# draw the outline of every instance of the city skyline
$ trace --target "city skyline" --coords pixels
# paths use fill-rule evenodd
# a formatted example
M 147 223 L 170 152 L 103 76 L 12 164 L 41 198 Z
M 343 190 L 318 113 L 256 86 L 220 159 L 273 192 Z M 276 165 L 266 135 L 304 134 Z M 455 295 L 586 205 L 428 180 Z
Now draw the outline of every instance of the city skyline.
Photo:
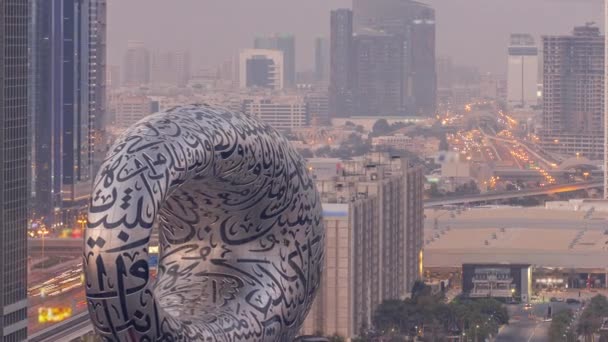
M 164 339 L 273 342 L 416 340 L 467 342 L 483 340 L 565 342 L 608 333 L 608 323 L 595 318 L 608 316 L 608 275 L 601 264 L 608 247 L 608 195 L 608 156 L 608 133 L 606 41 L 603 28 L 608 21 L 608 0 L 603 13 L 601 0 L 317 0 L 287 2 L 283 0 L 179 0 L 6 0 L 2 32 L 2 104 L 0 209 L 3 250 L 0 283 L 4 319 L 0 324 L 0 333 L 20 335 L 0 341 L 21 342 L 27 333 L 31 342 Z
M 297 70 L 314 70 L 314 41 L 317 36 L 329 37 L 329 10 L 340 8 L 351 8 L 352 0 L 308 1 L 304 4 L 270 0 L 261 0 L 254 3 L 238 0 L 219 3 L 215 2 L 187 0 L 178 6 L 157 0 L 145 1 L 149 19 L 138 25 L 132 25 L 132 17 L 142 5 L 142 0 L 127 1 L 111 1 L 108 6 L 109 14 L 108 36 L 110 48 L 108 54 L 109 64 L 120 64 L 129 40 L 141 40 L 151 47 L 169 50 L 189 50 L 193 53 L 193 66 L 214 68 L 237 53 L 240 48 L 253 47 L 252 42 L 257 34 L 290 33 L 296 36 Z M 533 1 L 521 0 L 493 3 L 491 7 L 483 0 L 450 1 L 446 0 L 423 1 L 434 7 L 437 13 L 437 54 L 452 56 L 458 65 L 478 66 L 481 71 L 492 72 L 506 75 L 506 66 L 504 54 L 511 33 L 530 33 L 539 42 L 541 35 L 567 34 L 573 27 L 593 21 L 603 30 L 604 21 L 601 14 L 602 4 L 600 0 L 537 0 Z M 171 21 L 176 23 L 173 29 L 185 32 L 201 32 L 198 40 L 192 41 L 185 35 L 176 34 L 165 26 L 153 23 Z M 218 40 L 211 34 L 205 33 L 222 31 L 225 39 Z M 286 15 L 269 18 L 267 13 L 286 13 Z M 545 17 L 562 18 L 561 20 L 543 21 Z M 484 54 L 479 54 L 478 46 L 484 46 Z M 237 3 L 240 11 L 231 11 Z M 205 15 L 218 12 L 224 15 Z M 193 20 L 181 20 L 182 16 Z M 310 25 L 311 21 L 320 25 Z M 486 27 L 482 31 L 476 27 Z M 478 14 L 470 17 L 470 13 Z M 197 19 L 191 13 L 196 13 Z

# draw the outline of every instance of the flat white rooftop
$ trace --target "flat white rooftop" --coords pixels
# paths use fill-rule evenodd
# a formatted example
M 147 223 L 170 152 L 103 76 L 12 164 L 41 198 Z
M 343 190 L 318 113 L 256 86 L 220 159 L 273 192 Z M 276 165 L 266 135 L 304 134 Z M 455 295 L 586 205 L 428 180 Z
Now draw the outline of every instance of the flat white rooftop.
M 425 251 L 424 262 L 426 267 L 457 267 L 465 263 L 527 263 L 539 266 L 574 268 L 608 268 L 608 212 L 601 211 L 554 209 L 539 208 L 491 207 L 457 211 L 426 209 L 425 234 Z

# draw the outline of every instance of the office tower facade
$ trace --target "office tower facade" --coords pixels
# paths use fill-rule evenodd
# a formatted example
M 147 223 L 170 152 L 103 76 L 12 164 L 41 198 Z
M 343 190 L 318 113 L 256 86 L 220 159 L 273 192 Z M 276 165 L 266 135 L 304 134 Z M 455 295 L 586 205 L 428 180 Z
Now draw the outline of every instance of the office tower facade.
M 437 78 L 435 60 L 436 53 L 435 48 L 436 44 L 435 39 L 435 17 L 434 10 L 425 7 L 421 12 L 413 21 L 410 29 L 411 35 L 411 67 L 409 70 L 412 87 L 411 88 L 411 97 L 414 102 L 414 114 L 425 116 L 434 116 L 436 111 L 437 99 Z M 407 58 L 405 58 L 405 63 L 407 66 Z
M 90 157 L 92 163 L 93 169 L 87 172 L 95 174 L 105 155 L 107 147 L 105 141 L 107 118 L 107 56 L 107 0 L 89 0 L 89 47 L 88 51 L 89 59 L 88 67 L 89 81 L 88 79 L 90 131 L 89 137 Z
M 107 89 L 114 89 L 119 88 L 122 84 L 122 79 L 121 70 L 120 66 L 116 65 L 110 65 L 107 69 L 106 83 Z
M 603 125 L 604 133 L 603 155 L 604 165 L 604 199 L 608 199 L 608 95 L 605 94 L 608 90 L 608 60 L 605 58 L 604 71 L 604 127 Z M 608 1 L 604 0 L 604 7 L 605 25 L 608 25 Z M 604 38 L 605 46 L 605 56 L 608 56 L 608 34 L 606 34 Z
M 0 93 L 0 118 L 2 130 L 0 137 L 0 156 L 2 176 L 0 180 L 0 230 L 2 234 L 0 254 L 0 301 L 1 313 L 0 328 L 1 340 L 7 342 L 19 342 L 27 340 L 27 237 L 29 185 L 28 177 L 30 166 L 28 160 L 29 149 L 28 142 L 28 35 L 30 0 L 6 0 L 0 7 L 0 38 L 3 47 L 0 59 L 0 80 L 2 87 Z
M 438 56 L 436 60 L 437 84 L 437 96 L 438 106 L 444 109 L 449 109 L 451 105 L 453 82 L 454 75 L 453 74 L 453 63 L 450 57 L 444 56 Z
M 305 333 L 321 332 L 325 335 L 339 334 L 351 338 L 361 333 L 363 329 L 371 327 L 372 318 L 376 308 L 384 300 L 405 298 L 412 288 L 415 281 L 422 278 L 423 218 L 423 170 L 421 166 L 410 165 L 407 160 L 401 160 L 381 153 L 368 155 L 357 161 L 348 161 L 321 159 L 309 159 L 309 168 L 315 177 L 323 205 L 326 230 L 326 250 L 325 271 L 320 290 L 303 328 Z
M 309 125 L 308 106 L 303 97 L 299 96 L 289 96 L 259 96 L 248 98 L 243 101 L 243 105 L 242 112 L 249 115 L 257 117 L 274 128 L 280 130 L 286 130 L 304 127 Z
M 218 66 L 217 71 L 218 85 L 227 88 L 238 88 L 239 84 L 239 75 L 238 71 L 239 65 L 239 58 L 237 55 L 237 58 L 233 57 L 224 61 Z
M 34 103 L 36 108 L 34 130 L 36 144 L 35 157 L 35 206 L 37 215 L 46 219 L 47 223 L 64 221 L 86 206 L 94 170 L 96 152 L 105 153 L 101 148 L 104 133 L 106 108 L 105 89 L 105 1 L 38 0 L 34 2 L 36 27 L 33 33 L 35 44 L 33 71 L 37 83 Z
M 605 98 L 604 89 L 604 56 L 605 50 L 604 37 L 600 35 L 599 28 L 589 25 L 574 28 L 573 34 L 569 36 L 543 36 L 543 104 L 541 142 L 544 148 L 554 152 L 572 155 L 581 155 L 591 159 L 603 157 L 604 131 L 604 102 Z
M 330 48 L 328 39 L 320 37 L 315 39 L 315 82 L 326 82 L 329 80 L 330 60 Z
M 191 60 L 190 53 L 186 51 L 170 51 L 168 52 L 157 52 L 152 54 L 151 63 L 151 82 L 158 84 L 165 84 L 174 85 L 181 88 L 185 87 L 190 79 L 191 75 Z
M 352 65 L 353 41 L 353 12 L 348 9 L 339 9 L 331 12 L 330 63 L 330 76 L 329 97 L 330 117 L 342 118 L 351 116 L 353 112 L 353 69 Z
M 404 59 L 403 40 L 400 36 L 396 36 L 377 31 L 368 30 L 364 33 L 355 36 L 353 40 L 352 56 L 353 60 L 353 108 L 352 113 L 356 116 L 398 116 L 404 113 L 404 80 L 403 75 Z
M 123 66 L 122 65 L 124 72 L 123 83 L 128 86 L 137 86 L 149 84 L 150 80 L 151 57 L 150 52 L 145 46 L 143 42 L 135 41 L 130 41 L 124 57 Z
M 283 52 L 284 67 L 283 74 L 284 79 L 283 81 L 284 87 L 291 88 L 295 86 L 296 82 L 296 54 L 295 37 L 290 34 L 276 34 L 268 36 L 256 37 L 254 41 L 254 48 L 257 49 L 278 50 Z
M 435 115 L 437 92 L 435 62 L 435 14 L 434 9 L 427 5 L 416 1 L 408 0 L 353 0 L 354 30 L 356 34 L 362 33 L 369 29 L 379 30 L 394 35 L 402 37 L 405 57 L 404 61 L 403 74 L 405 88 L 406 108 L 406 113 L 410 115 L 420 115 L 431 116 Z
M 280 90 L 284 88 L 284 75 L 283 77 L 284 67 L 283 52 L 278 50 L 256 49 L 249 49 L 241 51 L 239 59 L 239 80 L 240 88 L 261 88 L 275 90 Z
M 537 94 L 538 88 L 538 75 L 539 69 L 538 62 L 538 49 L 532 36 L 528 34 L 512 34 L 510 38 L 510 44 L 508 48 L 508 74 L 507 78 L 508 88 L 508 103 L 512 106 L 522 107 L 534 106 L 538 104 L 538 98 Z

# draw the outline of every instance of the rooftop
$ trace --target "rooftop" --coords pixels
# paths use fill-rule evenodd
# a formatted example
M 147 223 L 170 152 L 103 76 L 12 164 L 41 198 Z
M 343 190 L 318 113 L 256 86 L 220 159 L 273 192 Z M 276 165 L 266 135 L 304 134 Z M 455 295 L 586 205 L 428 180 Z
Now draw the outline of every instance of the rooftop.
M 536 208 L 497 207 L 499 208 L 480 208 L 462 211 L 426 210 L 425 233 L 425 266 L 435 267 L 444 266 L 456 266 L 466 263 L 528 263 L 539 266 L 589 268 L 608 268 L 608 212 L 593 212 L 590 216 L 584 211 Z

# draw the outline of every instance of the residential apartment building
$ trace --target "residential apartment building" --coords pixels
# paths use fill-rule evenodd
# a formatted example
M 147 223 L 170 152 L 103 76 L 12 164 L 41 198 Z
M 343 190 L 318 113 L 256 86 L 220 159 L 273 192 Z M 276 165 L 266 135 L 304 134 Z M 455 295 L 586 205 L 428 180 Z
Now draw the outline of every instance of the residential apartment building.
M 319 294 L 303 327 L 303 332 L 309 334 L 321 332 L 325 335 L 339 334 L 351 338 L 360 334 L 363 327 L 370 327 L 376 307 L 386 299 L 404 299 L 411 290 L 414 282 L 422 277 L 423 230 L 423 167 L 410 165 L 408 161 L 380 153 L 375 153 L 356 160 L 344 161 L 333 159 L 309 159 L 309 169 L 315 176 L 323 205 L 326 230 L 326 251 L 325 270 Z
M 542 128 L 540 136 L 542 145 L 546 150 L 571 155 L 582 155 L 591 159 L 598 158 L 603 158 L 604 120 L 604 58 L 605 50 L 604 37 L 600 35 L 599 27 L 588 25 L 574 28 L 572 35 L 556 36 L 543 36 L 543 101 Z

